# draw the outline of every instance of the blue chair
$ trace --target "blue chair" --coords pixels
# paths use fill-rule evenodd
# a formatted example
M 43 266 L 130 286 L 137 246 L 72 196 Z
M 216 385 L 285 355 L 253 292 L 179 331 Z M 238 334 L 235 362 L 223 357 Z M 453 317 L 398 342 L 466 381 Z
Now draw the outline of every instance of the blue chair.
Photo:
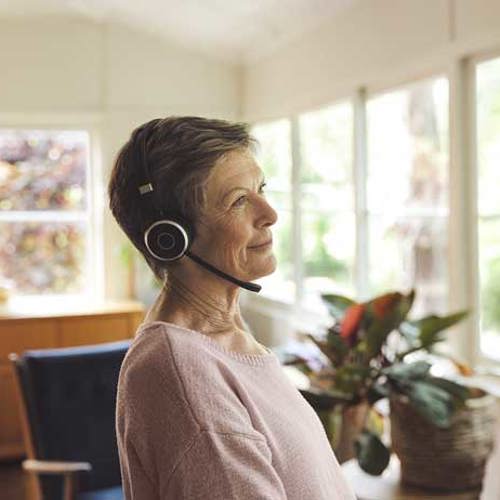
M 123 500 L 120 469 L 115 429 L 115 410 L 117 386 L 120 367 L 131 341 L 125 341 L 88 346 L 25 351 L 21 356 L 12 353 L 9 358 L 13 364 L 17 382 L 28 460 L 23 461 L 23 468 L 34 475 L 39 498 L 46 500 Z

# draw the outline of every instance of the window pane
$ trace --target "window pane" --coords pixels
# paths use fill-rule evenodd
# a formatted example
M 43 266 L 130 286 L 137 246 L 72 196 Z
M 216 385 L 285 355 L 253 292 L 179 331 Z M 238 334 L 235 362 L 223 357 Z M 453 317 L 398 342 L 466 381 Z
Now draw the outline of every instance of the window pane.
M 382 95 L 369 100 L 367 107 L 368 139 L 368 181 L 367 190 L 369 211 L 381 213 L 391 211 L 403 212 L 439 208 L 447 211 L 448 201 L 448 84 L 446 78 L 418 83 L 406 89 Z
M 355 221 L 353 213 L 347 213 L 335 214 L 307 212 L 302 215 L 302 229 L 304 273 L 305 303 L 310 307 L 315 309 L 320 302 L 320 293 L 331 292 L 354 296 L 353 275 L 355 248 Z
M 479 191 L 478 201 L 480 214 L 500 214 L 500 198 L 497 193 L 500 186 L 500 170 L 499 166 L 500 152 L 500 58 L 479 65 L 477 72 L 477 118 L 478 140 L 478 159 L 479 177 L 478 181 Z
M 301 155 L 301 183 L 303 196 L 303 211 L 318 210 L 318 203 L 322 204 L 321 209 L 330 210 L 352 211 L 354 207 L 353 201 L 352 154 L 352 132 L 353 128 L 352 107 L 350 103 L 346 103 L 333 106 L 323 110 L 302 115 L 299 120 Z
M 368 134 L 368 168 L 367 191 L 369 214 L 370 285 L 372 294 L 393 289 L 416 287 L 417 299 L 411 313 L 416 315 L 437 312 L 446 313 L 448 296 L 447 286 L 448 176 L 448 84 L 446 78 L 422 82 L 394 92 L 375 97 L 368 102 L 367 112 Z
M 500 58 L 477 65 L 477 120 L 478 172 L 479 245 L 480 293 L 480 314 L 481 350 L 489 357 L 500 359 L 500 202 L 498 194 L 498 189 L 500 185 L 500 171 L 499 167 L 500 149 Z
M 369 217 L 370 257 L 370 277 L 373 295 L 395 289 L 405 291 L 415 287 L 417 295 L 411 314 L 417 316 L 434 312 L 444 314 L 448 311 L 447 296 L 447 237 L 446 233 L 447 221 L 445 217 L 401 217 L 388 215 L 373 215 Z
M 302 210 L 305 212 L 318 210 L 328 212 L 352 212 L 351 208 L 353 203 L 353 185 L 347 185 L 341 188 L 330 184 L 317 184 L 307 183 L 301 185 Z
M 276 210 L 282 210 L 289 211 L 291 210 L 290 193 L 280 192 L 267 190 L 267 185 L 264 190 L 266 197 L 270 205 Z M 277 226 L 273 226 L 273 232 Z
M 257 125 L 252 128 L 252 133 L 259 142 L 259 147 L 256 157 L 266 177 L 266 196 L 269 202 L 278 213 L 278 222 L 272 226 L 273 240 L 273 250 L 277 260 L 277 269 L 273 274 L 258 281 L 263 287 L 262 294 L 282 300 L 294 301 L 295 287 L 293 281 L 293 246 L 291 212 L 291 149 L 290 124 L 289 120 L 281 120 Z
M 479 243 L 481 251 L 480 270 L 480 288 L 481 312 L 480 316 L 481 334 L 481 349 L 490 357 L 495 357 L 500 360 L 500 247 L 500 216 L 488 218 L 481 218 L 479 222 Z
M 39 210 L 80 210 L 86 207 L 86 174 L 89 150 L 89 138 L 87 133 L 82 131 L 24 130 L 0 130 L 0 211 L 14 210 L 18 211 Z
M 84 257 L 86 253 L 86 223 L 45 223 L 23 222 L 0 222 L 0 265 L 1 275 L 14 281 L 17 294 L 83 293 L 85 286 Z

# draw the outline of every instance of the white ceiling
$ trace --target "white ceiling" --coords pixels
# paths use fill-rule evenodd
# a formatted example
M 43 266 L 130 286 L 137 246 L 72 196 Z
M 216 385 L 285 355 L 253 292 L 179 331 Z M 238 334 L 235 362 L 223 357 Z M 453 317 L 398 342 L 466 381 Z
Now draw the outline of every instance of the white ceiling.
M 118 22 L 160 36 L 182 46 L 224 61 L 239 63 L 248 63 L 258 60 L 315 28 L 342 10 L 349 8 L 361 0 L 0 0 L 0 16 L 43 16 L 66 15 L 82 17 L 99 22 Z

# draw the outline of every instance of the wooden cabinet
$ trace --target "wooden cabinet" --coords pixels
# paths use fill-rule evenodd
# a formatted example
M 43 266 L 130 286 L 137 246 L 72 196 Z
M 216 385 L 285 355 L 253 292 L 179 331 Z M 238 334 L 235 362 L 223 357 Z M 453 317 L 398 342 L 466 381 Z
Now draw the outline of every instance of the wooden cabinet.
M 116 341 L 133 337 L 138 326 L 143 321 L 144 311 L 142 304 L 135 302 L 108 302 L 96 304 L 85 304 L 67 301 L 57 303 L 53 300 L 38 299 L 36 303 L 26 299 L 18 298 L 0 307 L 0 459 L 16 459 L 25 455 L 21 429 L 21 422 L 14 390 L 14 374 L 8 356 L 11 352 L 21 354 L 24 350 L 46 348 L 65 347 Z

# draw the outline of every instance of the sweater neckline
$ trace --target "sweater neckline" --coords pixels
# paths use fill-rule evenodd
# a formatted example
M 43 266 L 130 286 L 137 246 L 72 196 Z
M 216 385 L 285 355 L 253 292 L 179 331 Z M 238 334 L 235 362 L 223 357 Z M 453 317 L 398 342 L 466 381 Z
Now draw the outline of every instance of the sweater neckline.
M 266 346 L 261 345 L 266 349 L 267 353 L 263 354 L 242 353 L 240 352 L 230 350 L 221 345 L 209 336 L 198 331 L 194 330 L 169 322 L 158 320 L 145 322 L 140 325 L 138 329 L 144 329 L 149 326 L 161 325 L 171 327 L 191 334 L 205 341 L 208 346 L 223 353 L 228 356 L 239 361 L 255 366 L 261 366 L 272 362 L 279 361 L 275 353 Z

